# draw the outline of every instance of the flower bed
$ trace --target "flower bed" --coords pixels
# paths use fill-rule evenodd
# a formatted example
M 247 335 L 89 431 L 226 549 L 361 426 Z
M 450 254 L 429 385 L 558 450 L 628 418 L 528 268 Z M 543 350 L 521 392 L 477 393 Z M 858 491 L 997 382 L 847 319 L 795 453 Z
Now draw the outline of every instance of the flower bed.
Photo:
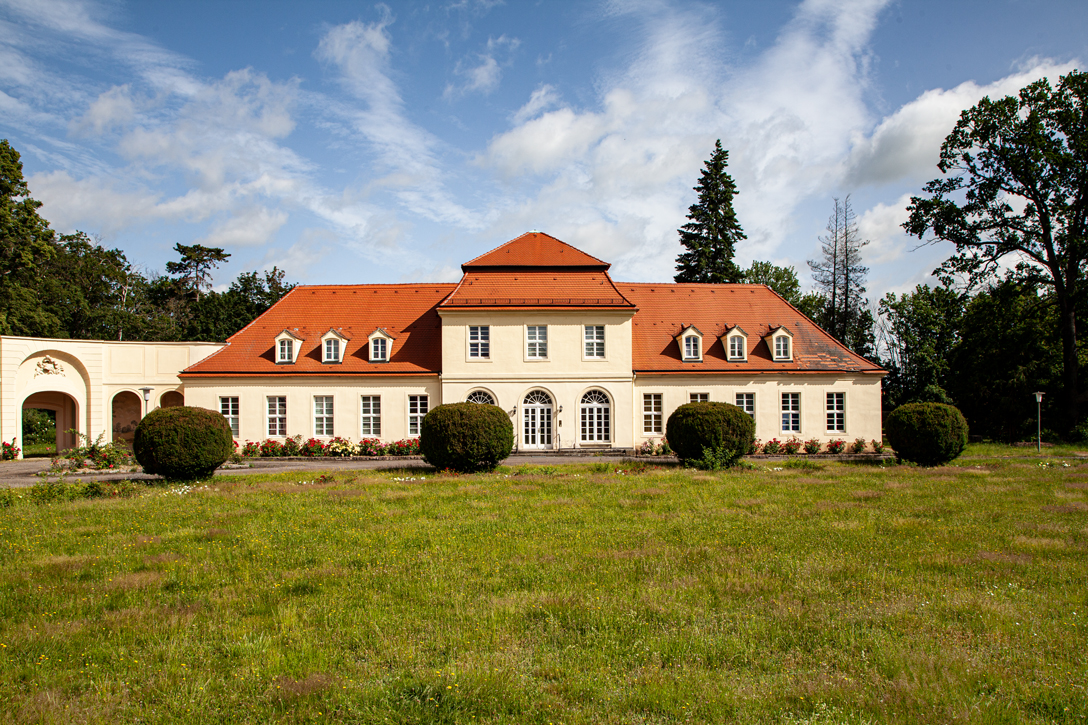
M 374 438 L 365 438 L 356 443 L 341 437 L 336 437 L 327 441 L 315 438 L 304 440 L 300 434 L 281 441 L 276 439 L 267 439 L 261 442 L 247 441 L 242 445 L 236 447 L 241 458 L 298 456 L 303 457 L 341 457 L 362 456 L 366 457 L 387 456 L 419 456 L 419 438 L 412 438 L 386 443 Z

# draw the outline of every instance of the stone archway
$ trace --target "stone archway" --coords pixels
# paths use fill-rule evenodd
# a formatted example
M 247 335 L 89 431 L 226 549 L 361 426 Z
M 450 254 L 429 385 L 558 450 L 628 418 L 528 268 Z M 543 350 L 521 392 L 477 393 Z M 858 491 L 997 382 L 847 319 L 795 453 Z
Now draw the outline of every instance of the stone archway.
M 130 445 L 133 441 L 135 429 L 142 417 L 143 409 L 143 402 L 139 395 L 130 391 L 121 391 L 115 395 L 112 401 L 112 441 L 124 441 Z
M 178 391 L 167 391 L 161 396 L 159 406 L 163 408 L 170 407 L 184 406 L 184 397 L 182 393 Z
M 31 394 L 23 401 L 22 410 L 37 409 L 52 411 L 55 417 L 56 431 L 55 451 L 59 452 L 79 446 L 78 435 L 69 431 L 79 428 L 78 423 L 79 410 L 77 401 L 69 394 L 57 391 L 44 391 Z

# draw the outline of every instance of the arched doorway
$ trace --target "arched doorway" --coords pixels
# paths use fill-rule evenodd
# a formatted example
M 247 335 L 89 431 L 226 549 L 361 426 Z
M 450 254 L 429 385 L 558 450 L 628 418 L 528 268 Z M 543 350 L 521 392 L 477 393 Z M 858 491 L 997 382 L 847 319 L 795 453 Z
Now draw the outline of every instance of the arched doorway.
M 580 404 L 580 439 L 582 443 L 594 444 L 609 443 L 611 439 L 610 432 L 611 419 L 610 412 L 610 400 L 602 390 L 591 390 L 583 395 Z
M 552 420 L 553 402 L 551 397 L 545 392 L 538 390 L 533 390 L 525 397 L 523 403 L 523 449 L 551 449 L 553 445 L 552 438 Z
M 164 408 L 169 407 L 184 406 L 184 397 L 182 393 L 177 391 L 167 391 L 160 397 L 160 407 Z
M 51 419 L 54 425 L 55 434 L 50 447 L 48 438 L 38 440 L 37 444 L 31 444 L 28 452 L 27 430 L 23 430 L 22 443 L 24 457 L 38 455 L 51 455 L 76 447 L 79 443 L 77 435 L 71 431 L 78 428 L 78 404 L 73 397 L 65 393 L 54 391 L 33 393 L 24 400 L 22 408 L 23 415 L 32 410 L 41 411 Z
M 121 391 L 114 396 L 112 403 L 112 438 L 113 442 L 124 441 L 130 445 L 133 441 L 135 429 L 142 417 L 143 407 L 143 402 L 140 396 L 130 391 Z

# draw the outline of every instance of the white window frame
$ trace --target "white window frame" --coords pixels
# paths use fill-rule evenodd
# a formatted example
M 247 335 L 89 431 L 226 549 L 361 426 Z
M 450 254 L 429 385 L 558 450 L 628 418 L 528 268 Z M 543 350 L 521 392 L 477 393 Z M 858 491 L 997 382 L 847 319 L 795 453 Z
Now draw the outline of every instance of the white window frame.
M 332 362 L 335 363 L 340 363 L 340 347 L 341 339 L 334 337 L 327 337 L 324 342 L 323 362 L 328 363 Z
M 709 393 L 691 392 L 689 395 L 689 403 L 705 402 L 709 402 Z
M 782 392 L 780 395 L 781 429 L 782 433 L 800 433 L 801 429 L 801 394 L 798 392 Z
M 683 360 L 688 361 L 698 361 L 702 359 L 701 340 L 698 335 L 685 335 L 683 338 Z
M 845 408 L 845 392 L 827 392 L 825 397 L 826 403 L 826 411 L 827 433 L 846 433 Z
M 612 419 L 611 398 L 602 390 L 596 388 L 585 392 L 579 401 L 579 443 L 589 445 L 610 444 Z M 586 398 L 594 395 L 599 398 L 603 398 L 603 403 L 599 400 L 586 403 Z
M 526 360 L 548 360 L 548 325 L 526 325 L 525 330 L 525 356 Z
M 334 396 L 330 395 L 315 395 L 313 398 L 313 425 L 314 437 L 334 437 Z
M 370 341 L 370 362 L 388 362 L 388 341 L 385 337 L 373 337 Z
M 490 325 L 469 325 L 467 332 L 467 355 L 470 360 L 477 361 L 490 360 Z
M 663 405 L 663 393 L 643 393 L 643 436 L 663 435 L 664 430 Z
M 289 338 L 283 337 L 278 340 L 277 349 L 277 364 L 286 364 L 294 362 L 294 345 L 296 341 Z
M 606 359 L 605 329 L 605 325 L 583 325 L 583 359 L 590 360 L 601 360 Z
M 429 410 L 429 395 L 426 394 L 408 395 L 408 433 L 409 437 L 418 437 L 420 433 L 422 420 Z
M 266 397 L 266 429 L 268 438 L 287 437 L 287 397 L 282 395 L 270 395 Z
M 381 434 L 381 395 L 362 395 L 360 398 L 360 437 L 373 437 L 380 438 Z
M 220 411 L 231 427 L 232 436 L 236 438 L 240 436 L 240 408 L 238 396 L 220 396 Z
M 789 335 L 783 334 L 773 336 L 774 346 L 774 360 L 779 361 L 787 361 L 792 360 L 792 339 Z
M 735 405 L 755 419 L 755 392 L 739 392 L 735 394 Z
M 727 336 L 727 359 L 731 361 L 742 361 L 746 360 L 746 339 L 743 335 L 737 334 Z M 738 348 L 735 352 L 734 345 Z

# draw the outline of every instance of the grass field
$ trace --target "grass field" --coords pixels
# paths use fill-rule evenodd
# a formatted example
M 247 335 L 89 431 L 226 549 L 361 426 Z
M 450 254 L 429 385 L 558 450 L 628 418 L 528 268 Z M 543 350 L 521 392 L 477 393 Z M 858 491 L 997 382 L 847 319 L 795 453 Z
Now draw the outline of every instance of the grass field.
M 672 469 L 617 472 L 608 464 L 503 470 L 496 474 L 450 478 L 401 473 L 343 474 L 326 481 L 275 477 L 216 478 L 206 485 L 149 488 L 136 497 L 38 505 L 23 499 L 0 511 L 0 709 L 13 722 L 282 722 L 555 723 L 788 722 L 796 723 L 1083 722 L 1088 718 L 1088 469 L 1050 456 L 1046 461 L 975 459 L 936 469 L 807 463 L 807 467 L 705 473 Z

